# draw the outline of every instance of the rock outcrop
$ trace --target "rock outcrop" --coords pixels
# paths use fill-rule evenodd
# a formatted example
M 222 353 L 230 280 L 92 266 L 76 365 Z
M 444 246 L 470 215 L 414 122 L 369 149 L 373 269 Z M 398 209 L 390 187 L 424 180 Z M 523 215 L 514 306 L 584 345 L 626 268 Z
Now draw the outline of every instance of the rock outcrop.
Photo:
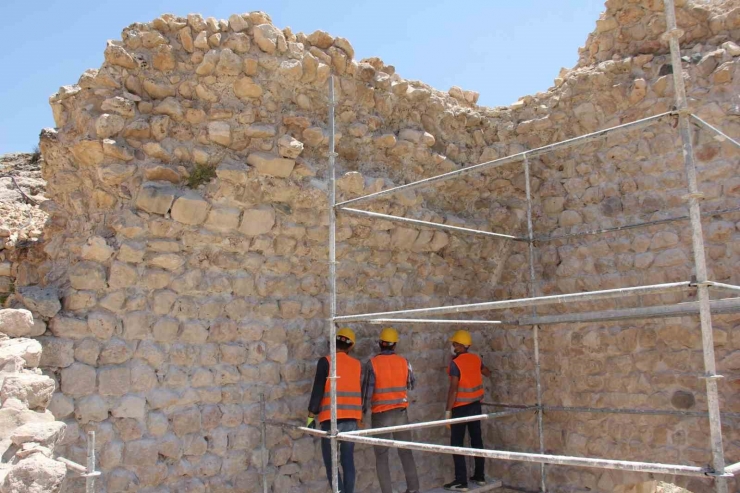
M 24 336 L 34 335 L 32 314 L 26 310 L 0 309 L 0 493 L 54 493 L 59 491 L 66 474 L 66 465 L 54 459 L 55 448 L 63 439 L 66 428 L 64 423 L 56 421 L 49 409 L 57 383 L 51 378 L 42 374 L 39 367 L 43 350 L 39 342 Z M 5 334 L 12 334 L 15 338 L 10 338 Z

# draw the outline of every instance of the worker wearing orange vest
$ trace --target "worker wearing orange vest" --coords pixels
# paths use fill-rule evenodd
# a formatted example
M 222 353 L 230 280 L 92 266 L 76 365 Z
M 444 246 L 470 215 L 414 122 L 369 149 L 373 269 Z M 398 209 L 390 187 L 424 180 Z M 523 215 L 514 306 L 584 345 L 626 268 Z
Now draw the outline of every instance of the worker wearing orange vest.
M 336 341 L 337 352 L 336 356 L 337 372 L 336 388 L 337 392 L 337 428 L 339 432 L 353 431 L 358 429 L 358 422 L 362 421 L 361 363 L 356 359 L 348 355 L 357 340 L 354 333 L 350 328 L 342 328 L 337 332 Z M 307 427 L 314 427 L 317 415 L 322 430 L 330 432 L 331 416 L 330 381 L 331 357 L 322 357 L 318 362 L 308 409 Z M 355 484 L 354 442 L 341 441 L 339 445 L 340 461 L 342 472 L 339 476 L 339 492 L 344 493 L 353 493 Z M 323 460 L 330 486 L 332 481 L 332 461 L 330 439 L 323 438 L 321 444 Z
M 467 331 L 459 330 L 450 339 L 453 358 L 449 366 L 448 372 L 450 383 L 448 393 L 445 419 L 474 416 L 482 414 L 481 402 L 484 394 L 483 381 L 483 376 L 490 377 L 491 373 L 485 366 L 479 356 L 468 352 L 472 342 L 471 336 Z M 466 429 L 469 431 L 472 448 L 483 449 L 483 444 L 480 420 L 451 425 L 451 446 L 463 447 Z M 453 455 L 455 471 L 455 480 L 444 485 L 444 489 L 452 491 L 468 491 L 468 483 L 465 456 L 459 455 Z M 483 457 L 476 457 L 474 474 L 469 480 L 480 485 L 486 484 L 484 469 L 485 461 Z
M 407 409 L 409 404 L 407 391 L 413 389 L 414 379 L 412 368 L 408 361 L 394 352 L 399 339 L 398 331 L 389 327 L 382 330 L 379 339 L 380 353 L 372 358 L 366 365 L 363 383 L 363 415 L 370 407 L 372 428 L 404 425 L 409 423 Z M 375 446 L 376 467 L 381 493 L 393 493 L 391 474 L 389 466 L 389 447 Z M 398 448 L 398 452 L 405 475 L 408 493 L 419 493 L 419 482 L 412 450 Z M 412 441 L 411 431 L 392 432 L 393 439 L 403 441 Z M 391 438 L 391 433 L 377 435 L 378 438 Z

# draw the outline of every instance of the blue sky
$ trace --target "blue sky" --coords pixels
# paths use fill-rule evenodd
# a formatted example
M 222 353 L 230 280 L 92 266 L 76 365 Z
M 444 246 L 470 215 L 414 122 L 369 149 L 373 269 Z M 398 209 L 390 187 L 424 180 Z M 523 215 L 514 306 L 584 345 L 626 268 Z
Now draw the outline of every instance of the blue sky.
M 207 17 L 227 18 L 232 13 L 262 10 L 270 14 L 275 25 L 309 33 L 317 29 L 348 38 L 356 50 L 356 58 L 379 56 L 405 78 L 423 81 L 443 91 L 454 85 L 481 92 L 479 103 L 488 106 L 508 105 L 522 96 L 545 90 L 551 86 L 561 67 L 571 67 L 577 62 L 577 48 L 583 45 L 603 7 L 603 0 L 274 0 L 264 2 L 225 0 L 196 1 L 192 0 L 69 0 L 64 2 L 45 0 L 4 1 L 0 2 L 0 16 L 6 20 L 0 32 L 0 68 L 0 153 L 31 150 L 37 144 L 39 129 L 54 125 L 47 99 L 59 86 L 75 83 L 84 70 L 101 66 L 106 39 L 119 39 L 122 28 L 134 22 L 146 22 L 166 12 L 182 15 L 196 11 Z

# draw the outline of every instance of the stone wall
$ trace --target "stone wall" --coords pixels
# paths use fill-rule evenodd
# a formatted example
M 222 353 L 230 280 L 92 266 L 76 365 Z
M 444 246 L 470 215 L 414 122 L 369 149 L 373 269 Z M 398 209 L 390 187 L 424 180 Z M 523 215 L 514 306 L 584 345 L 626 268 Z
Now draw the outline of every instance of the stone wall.
M 478 108 L 477 94 L 452 87 L 446 94 L 402 77 L 379 59 L 356 61 L 349 41 L 318 31 L 307 36 L 276 28 L 263 12 L 231 16 L 228 21 L 166 15 L 146 24 L 133 24 L 105 48 L 105 63 L 50 98 L 57 128 L 41 135 L 50 204 L 42 259 L 23 263 L 28 284 L 41 285 L 43 296 L 62 298 L 62 312 L 35 315 L 48 322 L 43 365 L 61 384 L 52 411 L 67 422 L 70 438 L 63 453 L 78 461 L 85 451 L 85 431 L 96 430 L 104 491 L 259 491 L 259 395 L 265 392 L 270 419 L 302 419 L 316 359 L 326 352 L 328 76 L 336 74 L 339 198 L 349 198 L 669 110 L 673 104 L 669 60 L 654 28 L 663 6 L 611 1 L 585 52 L 606 53 L 561 73 L 551 91 L 524 98 L 508 108 Z M 527 253 L 519 244 L 415 229 L 340 215 L 338 234 L 340 314 L 527 296 Z M 702 408 L 695 322 L 689 319 L 542 328 L 544 398 L 547 404 Z M 671 125 L 663 124 L 532 161 L 536 232 L 544 236 L 621 225 L 684 213 L 682 164 Z M 538 292 L 548 294 L 689 279 L 691 266 L 686 222 L 604 236 L 539 242 L 537 260 Z M 704 464 L 709 459 L 702 421 L 548 414 L 546 446 L 549 452 Z M 525 230 L 524 181 L 520 166 L 513 165 L 373 204 L 369 210 L 519 234 Z M 692 108 L 737 138 L 738 79 L 735 16 L 729 2 L 702 8 L 687 3 L 679 10 L 680 23 L 696 22 L 686 64 Z M 476 346 L 495 373 L 488 392 L 494 402 L 534 403 L 531 330 L 517 328 L 475 332 Z M 447 329 L 403 328 L 402 351 L 411 358 L 420 380 L 411 411 L 414 421 L 442 417 Z M 268 437 L 272 491 L 324 491 L 326 487 L 316 441 L 270 427 Z M 737 203 L 736 152 L 702 132 L 697 137 L 707 208 L 725 208 Z M 713 279 L 738 283 L 737 214 L 706 219 Z M 614 485 L 647 479 L 597 470 L 549 468 L 553 489 L 609 491 Z M 521 414 L 490 425 L 487 443 L 500 449 L 536 450 L 534 416 Z M 737 368 L 732 316 L 723 318 L 717 331 L 718 357 L 730 383 Z M 537 466 L 507 463 L 491 465 L 507 483 L 534 488 Z M 418 453 L 425 487 L 450 477 L 450 458 Z M 371 449 L 359 447 L 358 492 L 376 489 Z M 621 38 L 638 23 L 655 49 L 647 53 L 626 41 L 607 48 L 606 36 Z M 358 324 L 358 356 L 370 356 L 377 328 Z M 418 432 L 417 439 L 445 443 L 446 429 Z M 27 305 L 41 294 L 22 290 L 10 303 Z M 738 437 L 728 428 L 728 458 L 737 460 Z M 729 411 L 736 405 L 729 382 L 721 388 Z M 708 27 L 713 16 L 723 16 L 719 29 Z M 641 303 L 680 301 L 666 296 Z M 539 313 L 572 309 L 561 305 Z M 635 9 L 650 15 L 621 15 Z

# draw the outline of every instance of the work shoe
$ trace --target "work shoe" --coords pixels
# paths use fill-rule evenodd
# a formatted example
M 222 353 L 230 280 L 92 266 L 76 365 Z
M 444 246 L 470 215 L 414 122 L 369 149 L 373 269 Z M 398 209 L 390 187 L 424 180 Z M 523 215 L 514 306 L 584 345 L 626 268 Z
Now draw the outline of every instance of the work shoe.
M 483 486 L 487 484 L 487 482 L 484 476 L 473 476 L 468 480 L 471 482 L 480 486 Z
M 469 491 L 469 489 L 467 483 L 464 483 L 456 480 L 451 482 L 444 485 L 443 486 L 444 490 L 455 491 L 461 491 L 465 492 Z

